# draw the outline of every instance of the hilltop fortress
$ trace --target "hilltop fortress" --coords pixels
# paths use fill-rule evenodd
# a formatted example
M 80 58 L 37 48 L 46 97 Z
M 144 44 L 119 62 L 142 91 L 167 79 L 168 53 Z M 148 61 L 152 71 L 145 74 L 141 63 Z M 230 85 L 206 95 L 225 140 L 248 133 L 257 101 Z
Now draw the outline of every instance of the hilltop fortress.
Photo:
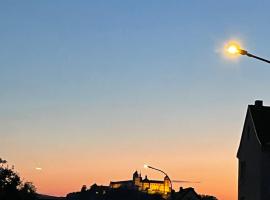
M 120 188 L 120 187 L 132 189 L 136 189 L 140 191 L 149 193 L 150 194 L 160 194 L 165 196 L 171 193 L 172 188 L 170 186 L 170 180 L 168 176 L 165 176 L 163 181 L 157 180 L 149 180 L 146 175 L 144 179 L 142 179 L 141 174 L 139 174 L 136 170 L 133 175 L 133 179 L 131 180 L 122 181 L 110 182 L 110 188 Z

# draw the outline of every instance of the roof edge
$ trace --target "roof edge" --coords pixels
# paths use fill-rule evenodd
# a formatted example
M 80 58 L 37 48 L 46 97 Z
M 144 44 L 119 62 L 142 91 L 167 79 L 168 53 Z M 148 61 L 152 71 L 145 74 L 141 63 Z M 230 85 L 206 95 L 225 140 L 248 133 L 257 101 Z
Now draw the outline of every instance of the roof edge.
M 248 112 L 250 113 L 252 124 L 254 128 L 256 137 L 260 145 L 261 147 L 262 145 L 262 144 L 258 136 L 258 135 L 254 121 L 252 114 L 250 110 L 250 106 L 252 105 L 249 105 L 248 108 Z

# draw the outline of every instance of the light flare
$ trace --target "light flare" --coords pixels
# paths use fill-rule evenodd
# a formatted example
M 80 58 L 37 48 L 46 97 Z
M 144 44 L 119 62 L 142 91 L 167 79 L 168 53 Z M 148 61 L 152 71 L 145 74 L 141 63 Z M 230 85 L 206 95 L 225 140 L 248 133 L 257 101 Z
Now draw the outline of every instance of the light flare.
M 240 42 L 234 41 L 228 41 L 230 42 L 226 42 L 226 44 L 224 46 L 224 53 L 226 57 L 233 58 L 239 57 L 242 54 L 240 54 L 242 47 L 241 49 L 241 45 Z
M 229 48 L 227 50 L 229 53 L 234 54 L 238 53 L 239 51 L 237 47 L 233 45 L 231 46 L 229 46 Z

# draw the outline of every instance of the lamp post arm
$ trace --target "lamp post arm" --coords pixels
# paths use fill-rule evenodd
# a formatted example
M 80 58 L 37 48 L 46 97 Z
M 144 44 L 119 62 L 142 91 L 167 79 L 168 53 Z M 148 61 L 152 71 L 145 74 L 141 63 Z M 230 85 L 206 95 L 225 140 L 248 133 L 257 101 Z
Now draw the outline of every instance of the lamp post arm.
M 266 59 L 256 56 L 247 52 L 245 55 L 248 55 L 246 56 L 251 57 L 265 62 L 270 63 L 270 61 Z
M 162 172 L 164 175 L 169 177 L 168 174 L 161 170 L 153 167 L 152 166 L 148 166 L 148 168 L 149 168 Z
M 173 188 L 172 187 L 172 182 L 168 175 L 168 174 L 161 170 L 151 166 L 148 166 L 148 168 L 158 171 L 162 173 L 166 176 L 168 177 L 170 184 L 171 190 L 171 192 Z
M 242 55 L 246 55 L 246 56 L 254 58 L 265 62 L 270 63 L 270 61 L 266 59 L 262 58 L 252 54 L 245 50 L 241 49 L 239 49 L 239 53 Z

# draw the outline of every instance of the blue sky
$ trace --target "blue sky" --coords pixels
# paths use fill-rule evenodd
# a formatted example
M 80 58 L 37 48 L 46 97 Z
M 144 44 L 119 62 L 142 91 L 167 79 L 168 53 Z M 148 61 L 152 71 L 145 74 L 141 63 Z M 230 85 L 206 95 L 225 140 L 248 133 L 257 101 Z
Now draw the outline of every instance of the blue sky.
M 93 152 L 98 152 L 102 144 L 104 155 L 109 147 L 124 146 L 131 155 L 139 157 L 134 150 L 139 143 L 145 151 L 148 147 L 150 139 L 158 138 L 152 142 L 157 145 L 174 144 L 168 147 L 168 151 L 183 151 L 184 143 L 195 143 L 203 149 L 212 144 L 223 145 L 223 141 L 229 141 L 224 147 L 228 152 L 228 158 L 234 159 L 247 104 L 253 103 L 254 99 L 262 99 L 270 105 L 269 84 L 270 65 L 245 57 L 232 61 L 224 58 L 221 52 L 224 42 L 232 38 L 240 39 L 248 51 L 270 58 L 268 37 L 270 33 L 268 25 L 270 17 L 268 10 L 270 3 L 266 1 L 180 1 L 150 0 L 147 1 L 1 1 L 0 6 L 0 133 L 3 144 L 0 148 L 4 158 L 11 161 L 24 169 L 32 165 L 31 161 L 23 166 L 21 158 L 34 148 L 36 153 L 31 153 L 31 158 L 35 163 L 41 155 L 49 154 L 58 150 L 65 151 L 72 145 L 77 150 L 69 150 L 76 156 L 90 146 Z M 145 154 L 146 158 L 155 159 L 152 153 Z M 44 159 L 39 163 L 49 162 Z

